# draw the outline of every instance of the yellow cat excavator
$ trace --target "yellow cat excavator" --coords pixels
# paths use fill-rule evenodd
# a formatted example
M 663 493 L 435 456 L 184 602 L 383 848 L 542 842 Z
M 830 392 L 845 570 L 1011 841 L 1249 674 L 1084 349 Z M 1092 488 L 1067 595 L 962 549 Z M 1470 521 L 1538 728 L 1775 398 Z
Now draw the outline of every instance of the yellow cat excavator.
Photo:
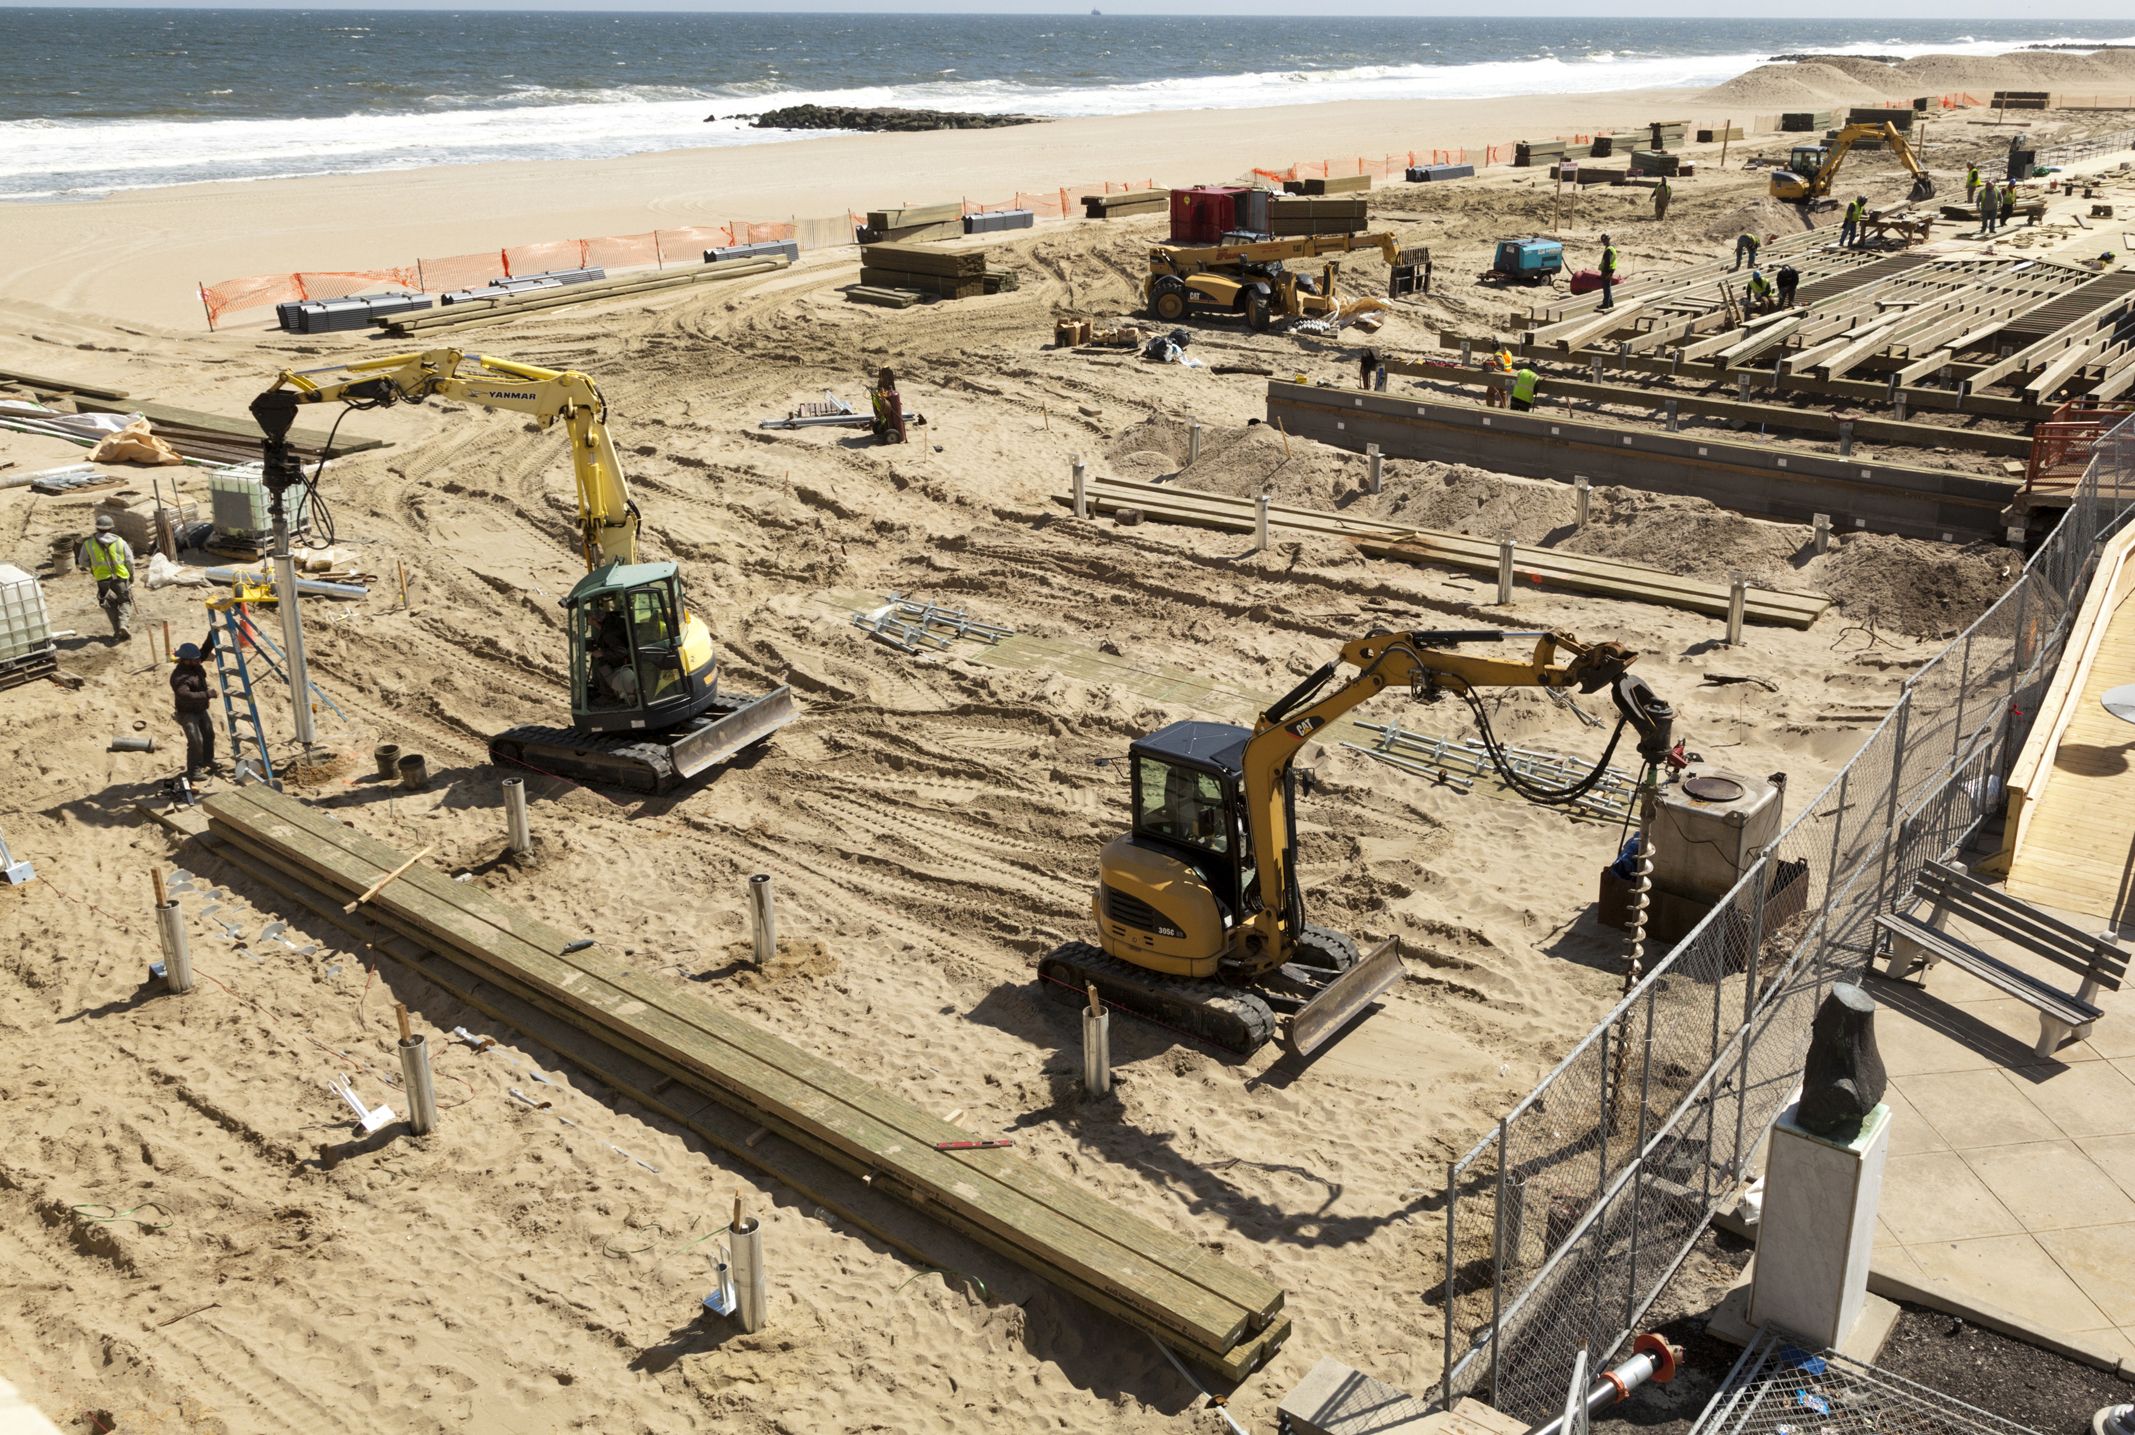
M 1362 961 L 1352 937 L 1307 922 L 1297 874 L 1295 760 L 1304 744 L 1330 723 L 1393 684 L 1428 702 L 1450 693 L 1469 703 L 1503 781 L 1531 801 L 1554 804 L 1577 800 L 1601 779 L 1627 725 L 1636 729 L 1638 753 L 1649 767 L 1667 759 L 1674 713 L 1643 680 L 1625 671 L 1637 656 L 1616 643 L 1588 645 L 1563 632 L 1466 631 L 1376 632 L 1353 643 L 1260 716 L 1252 728 L 1202 721 L 1176 722 L 1129 746 L 1132 828 L 1102 849 L 1093 908 L 1099 943 L 1068 942 L 1040 960 L 1040 986 L 1062 1004 L 1082 1004 L 1093 986 L 1102 1000 L 1245 1055 L 1277 1035 L 1276 1007 L 1290 1014 L 1281 1034 L 1285 1049 L 1300 1056 L 1318 1048 L 1402 975 L 1397 945 L 1391 939 Z M 1621 718 L 1606 751 L 1589 776 L 1560 788 L 1545 788 L 1504 760 L 1478 691 L 1522 686 L 1610 693 Z M 1457 646 L 1533 639 L 1535 647 L 1525 662 L 1447 651 Z M 1321 696 L 1345 663 L 1358 671 L 1345 685 Z
M 786 685 L 757 697 L 721 691 L 717 656 L 704 620 L 686 605 L 676 563 L 639 561 L 640 518 L 606 425 L 606 404 L 590 377 L 447 349 L 377 358 L 303 373 L 285 371 L 249 407 L 264 433 L 264 483 L 276 496 L 307 481 L 287 437 L 300 405 L 338 401 L 359 410 L 438 398 L 528 414 L 543 430 L 562 420 L 569 435 L 577 491 L 580 545 L 589 573 L 560 602 L 569 615 L 571 726 L 518 726 L 489 739 L 490 758 L 572 778 L 659 793 L 731 757 L 797 716 Z M 338 372 L 351 377 L 320 383 L 312 375 Z
M 1915 182 L 1909 197 L 1914 203 L 1934 197 L 1935 187 L 1930 175 L 1914 154 L 1903 133 L 1887 121 L 1881 124 L 1859 123 L 1845 125 L 1828 144 L 1805 144 L 1793 146 L 1787 166 L 1773 171 L 1768 185 L 1772 198 L 1791 203 L 1803 203 L 1829 195 L 1840 166 L 1852 148 L 1861 140 L 1880 139 L 1912 174 Z
M 1371 297 L 1341 298 L 1335 290 L 1341 262 L 1330 258 L 1318 279 L 1287 266 L 1285 262 L 1376 249 L 1390 267 L 1401 264 L 1401 252 L 1392 233 L 1323 235 L 1216 246 L 1162 244 L 1151 249 L 1142 293 L 1149 316 L 1167 323 L 1179 322 L 1197 307 L 1242 313 L 1253 330 L 1264 330 L 1278 319 L 1309 317 L 1336 318 L 1389 308 L 1387 302 Z

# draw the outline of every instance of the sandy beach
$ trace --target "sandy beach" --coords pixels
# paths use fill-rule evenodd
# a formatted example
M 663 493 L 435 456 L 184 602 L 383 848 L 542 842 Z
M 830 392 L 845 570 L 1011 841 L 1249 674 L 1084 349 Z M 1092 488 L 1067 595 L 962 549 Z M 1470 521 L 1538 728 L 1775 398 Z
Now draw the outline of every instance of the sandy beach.
M 813 252 L 790 271 L 517 320 L 446 341 L 597 379 L 656 555 L 675 560 L 738 688 L 793 684 L 803 716 L 743 762 L 655 800 L 528 773 L 538 861 L 507 863 L 489 732 L 562 718 L 569 675 L 556 597 L 581 576 L 566 442 L 510 416 L 443 402 L 350 415 L 343 434 L 388 441 L 327 467 L 340 540 L 371 596 L 307 604 L 324 744 L 348 760 L 289 790 L 631 963 L 984 1136 L 1014 1132 L 1019 1155 L 1284 1286 L 1296 1334 L 1231 1407 L 1256 1432 L 1312 1363 L 1329 1354 L 1422 1395 L 1441 1369 L 1445 1168 L 1586 1033 L 1622 990 L 1623 938 L 1591 911 L 1619 827 L 1406 775 L 1329 746 L 1300 830 L 1313 919 L 1371 941 L 1401 935 L 1412 960 L 1381 1011 L 1312 1062 L 1227 1057 L 1149 1025 L 1115 1028 L 1116 1098 L 1082 1099 L 1076 1017 L 1035 989 L 1037 957 L 1088 932 L 1098 849 L 1129 820 L 1122 756 L 1134 736 L 1286 690 L 1373 626 L 1554 629 L 1634 648 L 1698 763 L 1819 790 L 1916 668 L 2005 588 L 2007 550 L 1851 533 L 1817 556 L 1807 530 L 1622 488 L 1599 491 L 1590 528 L 1574 532 L 1572 486 L 1404 458 L 1367 494 L 1362 456 L 1299 442 L 1261 423 L 1270 372 L 1354 386 L 1360 349 L 1434 358 L 1441 336 L 1499 329 L 1508 300 L 1469 282 L 1496 239 L 1549 217 L 1535 176 L 1503 171 L 1471 185 L 1375 188 L 1374 225 L 1432 245 L 1442 283 L 1367 339 L 1204 329 L 1199 369 L 1054 347 L 1056 320 L 1131 316 L 1161 218 L 1047 225 L 991 246 L 1015 291 L 893 312 L 846 303 L 856 251 Z M 40 573 L 71 678 L 0 692 L 0 830 L 40 880 L 0 892 L 0 1330 L 0 1372 L 66 1430 L 450 1432 L 1208 1431 L 1210 1417 L 1148 1339 L 917 1215 L 922 1266 L 510 1034 L 486 1052 L 452 1039 L 489 1019 L 144 816 L 177 759 L 165 670 L 142 641 L 107 645 L 89 579 L 50 568 L 99 500 L 0 488 L 0 559 Z M 282 335 L 256 310 L 206 334 L 192 284 L 247 273 L 366 268 L 520 243 L 1114 180 L 1215 181 L 1301 160 L 1483 145 L 1666 118 L 1743 121 L 1787 106 L 2042 79 L 2085 92 L 2132 73 L 2126 55 L 1873 71 L 1770 66 L 1728 88 L 1127 116 L 980 132 L 834 137 L 755 147 L 211 186 L 0 208 L 0 365 L 235 417 L 275 375 L 381 353 L 366 335 Z M 1238 534 L 1072 517 L 1058 499 L 1076 454 L 1095 472 L 1604 553 L 1723 583 L 1730 569 L 1834 601 L 1813 629 L 1758 628 L 1731 652 L 1715 619 L 1672 607 L 1523 587 L 1508 612 L 1485 580 L 1292 533 L 1255 555 Z M 1712 147 L 1660 226 L 1642 189 L 1589 194 L 1562 234 L 1583 265 L 1612 226 L 1629 265 L 1655 271 L 1724 256 L 1744 226 L 1771 221 L 1764 170 L 1720 169 Z M 442 1126 L 329 1165 L 317 1152 L 348 1128 L 329 1076 L 384 1092 L 398 1000 L 436 1049 Z M 1072 656 L 1075 675 L 972 645 L 916 659 L 869 640 L 850 617 L 896 591 L 956 605 Z M 756 1336 L 699 1314 L 710 1233 L 739 1193 L 767 1222 L 774 1314 Z M 883 365 L 927 423 L 901 448 L 844 430 L 759 428 L 828 390 L 853 403 Z M 151 985 L 150 869 L 187 874 L 200 990 L 174 999 Z M 1496 706 L 1501 735 L 1593 762 L 1607 737 L 1530 690 Z M 777 875 L 788 956 L 763 974 L 742 967 L 747 877 Z M 139 585 L 140 628 L 198 640 L 202 590 Z M 64 441 L 0 430 L 0 477 L 78 460 Z M 1413 706 L 1403 691 L 1358 714 L 1434 733 L 1468 729 L 1459 705 Z M 387 740 L 428 755 L 429 787 L 409 793 L 369 776 L 369 752 Z M 1936 119 L 1938 176 L 2007 139 Z M 1888 156 L 1862 156 L 1848 174 L 1881 198 L 1907 186 Z M 1383 294 L 1385 266 L 1366 256 L 1342 282 Z M 2049 138 L 2096 121 L 2055 111 L 2036 125 Z M 1189 420 L 1207 425 L 1203 463 L 1186 468 Z M 158 737 L 153 754 L 106 751 L 134 733 Z

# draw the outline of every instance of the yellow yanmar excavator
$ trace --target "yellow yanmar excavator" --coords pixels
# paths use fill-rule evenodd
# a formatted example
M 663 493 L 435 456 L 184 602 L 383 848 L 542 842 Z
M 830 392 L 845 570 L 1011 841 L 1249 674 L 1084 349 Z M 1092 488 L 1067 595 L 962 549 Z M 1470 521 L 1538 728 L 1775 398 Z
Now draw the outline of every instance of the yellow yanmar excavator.
M 1829 143 L 1794 145 L 1786 167 L 1772 171 L 1768 191 L 1773 198 L 1790 203 L 1803 203 L 1829 195 L 1840 166 L 1856 143 L 1866 139 L 1881 139 L 1914 177 L 1915 182 L 1909 197 L 1914 203 L 1934 197 L 1935 187 L 1930 175 L 1914 154 L 1903 133 L 1887 121 L 1881 124 L 1859 123 L 1846 125 Z
M 755 697 L 721 692 L 716 652 L 704 620 L 687 606 L 676 563 L 639 561 L 640 519 L 606 423 L 606 404 L 590 377 L 445 349 L 372 359 L 301 373 L 286 370 L 249 407 L 264 433 L 264 480 L 278 506 L 286 489 L 308 482 L 287 437 L 300 405 L 335 402 L 360 410 L 435 397 L 527 414 L 544 430 L 561 420 L 568 432 L 576 482 L 581 551 L 590 572 L 560 602 L 569 615 L 571 726 L 519 726 L 490 738 L 490 758 L 580 780 L 660 793 L 730 757 L 794 719 L 790 687 Z M 327 372 L 349 376 L 322 383 L 313 376 Z
M 1251 329 L 1264 330 L 1278 318 L 1335 317 L 1386 309 L 1386 302 L 1371 297 L 1342 298 L 1334 292 L 1340 261 L 1329 260 L 1318 279 L 1287 267 L 1285 262 L 1376 248 L 1390 267 L 1400 264 L 1400 252 L 1393 234 L 1377 233 L 1326 235 L 1217 246 L 1163 244 L 1152 248 L 1142 293 L 1150 317 L 1172 324 L 1182 319 L 1196 306 L 1243 313 Z
M 1040 960 L 1040 986 L 1062 1004 L 1081 1005 L 1093 985 L 1104 1001 L 1245 1055 L 1277 1035 L 1276 1007 L 1291 1014 L 1281 1033 L 1286 1050 L 1302 1056 L 1322 1045 L 1402 974 L 1398 947 L 1391 939 L 1362 961 L 1352 937 L 1307 922 L 1297 874 L 1295 759 L 1306 742 L 1340 716 L 1394 684 L 1429 702 L 1451 692 L 1469 704 L 1502 779 L 1527 800 L 1552 804 L 1574 801 L 1600 781 L 1628 723 L 1647 766 L 1663 763 L 1669 751 L 1674 711 L 1627 669 L 1637 656 L 1616 643 L 1588 645 L 1563 632 L 1466 631 L 1378 632 L 1356 641 L 1259 716 L 1252 728 L 1196 720 L 1174 723 L 1129 746 L 1132 829 L 1104 846 L 1093 905 L 1099 943 L 1068 942 Z M 1589 776 L 1560 788 L 1545 788 L 1506 762 L 1477 692 L 1503 686 L 1610 692 L 1620 718 L 1607 750 Z M 1535 639 L 1528 661 L 1492 659 L 1446 650 L 1460 645 Z M 1321 697 L 1344 663 L 1359 671 L 1346 684 Z

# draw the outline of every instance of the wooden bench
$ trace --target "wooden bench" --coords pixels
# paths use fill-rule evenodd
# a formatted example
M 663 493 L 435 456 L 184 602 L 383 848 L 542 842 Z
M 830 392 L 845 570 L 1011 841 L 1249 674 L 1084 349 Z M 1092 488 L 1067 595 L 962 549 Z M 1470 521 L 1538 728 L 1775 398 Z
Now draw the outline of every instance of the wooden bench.
M 1928 905 L 1927 916 L 1895 912 L 1878 916 L 1875 924 L 1891 934 L 1891 954 L 1883 975 L 1894 980 L 1908 976 L 1917 966 L 1922 973 L 1945 959 L 2040 1011 L 2041 1033 L 2033 1055 L 2048 1059 L 2065 1040 L 2086 1038 L 2103 1011 L 2093 1002 L 2100 988 L 2118 991 L 2127 972 L 2127 955 L 2108 939 L 2088 934 L 1944 863 L 1930 861 L 1917 880 L 1912 893 Z M 2081 975 L 2081 988 L 2073 995 L 1992 956 L 1944 930 L 1953 916 Z

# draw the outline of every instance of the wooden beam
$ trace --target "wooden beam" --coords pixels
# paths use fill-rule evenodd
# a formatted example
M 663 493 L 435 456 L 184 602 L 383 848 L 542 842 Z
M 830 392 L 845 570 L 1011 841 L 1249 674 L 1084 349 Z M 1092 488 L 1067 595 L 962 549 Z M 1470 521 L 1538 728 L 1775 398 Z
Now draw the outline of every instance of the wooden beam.
M 482 890 L 417 865 L 370 904 L 383 922 L 408 928 L 486 975 L 538 996 L 547 1007 L 582 1030 L 650 1054 L 718 1099 L 735 1103 L 845 1169 L 875 1173 L 876 1187 L 988 1234 L 990 1243 L 1049 1278 L 1058 1273 L 1162 1326 L 1167 1341 L 1219 1365 L 1233 1349 L 1270 1327 L 1282 1302 L 1281 1289 L 1215 1257 L 1185 1237 L 1160 1230 L 1004 1151 L 940 1152 L 931 1143 L 956 1138 L 958 1129 L 690 995 L 644 975 L 593 947 L 569 952 L 570 936 L 503 904 Z M 301 803 L 261 786 L 219 792 L 204 805 L 213 830 L 272 850 L 333 890 L 355 892 L 401 862 L 401 854 Z
M 25 371 L 0 368 L 0 379 L 10 380 L 34 389 L 63 392 L 105 400 L 121 400 L 128 397 L 128 391 L 84 383 L 80 381 L 54 378 Z

